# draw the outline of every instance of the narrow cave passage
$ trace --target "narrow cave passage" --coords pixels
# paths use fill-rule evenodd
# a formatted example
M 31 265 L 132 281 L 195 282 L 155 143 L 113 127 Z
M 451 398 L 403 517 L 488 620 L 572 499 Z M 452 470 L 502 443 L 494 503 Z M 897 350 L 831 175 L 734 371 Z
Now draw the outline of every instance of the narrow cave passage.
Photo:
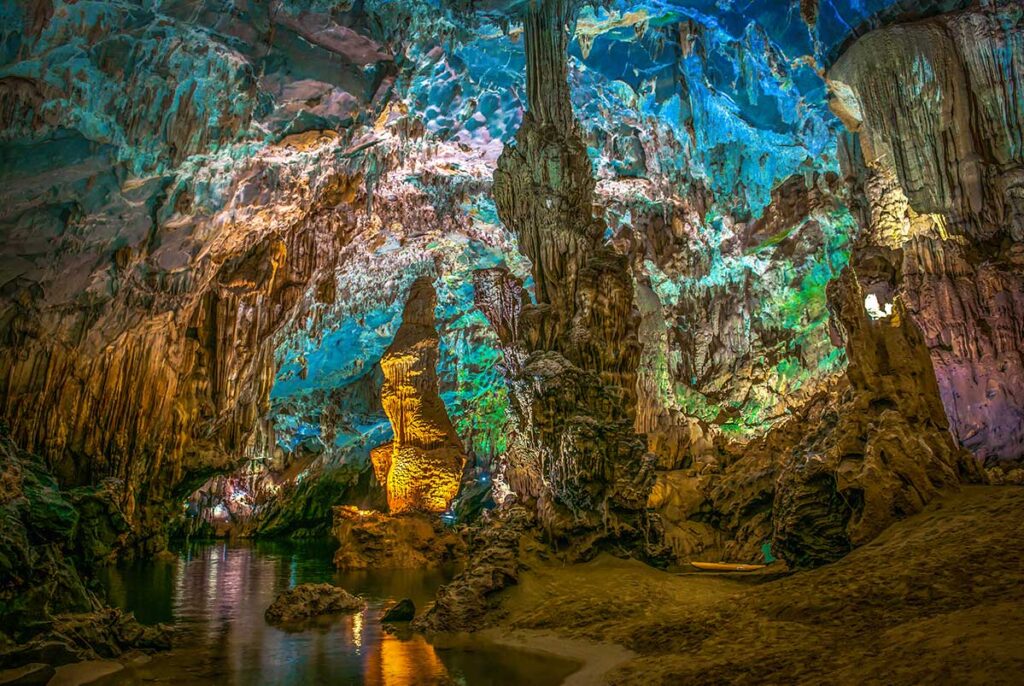
M 1024 462 L 1024 17 L 1019 0 L 754 0 L 744 3 L 685 0 L 152 0 L 9 0 L 0 14 L 0 684 L 445 684 L 1016 683 L 1024 667 Z

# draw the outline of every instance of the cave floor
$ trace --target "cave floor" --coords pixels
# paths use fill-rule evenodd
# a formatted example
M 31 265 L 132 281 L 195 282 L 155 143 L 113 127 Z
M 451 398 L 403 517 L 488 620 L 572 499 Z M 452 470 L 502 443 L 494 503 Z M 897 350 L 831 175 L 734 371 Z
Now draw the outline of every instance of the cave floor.
M 502 626 L 489 632 L 513 644 L 527 645 L 590 660 L 592 670 L 571 683 L 591 683 L 597 672 L 612 684 L 824 683 L 945 684 L 1020 684 L 1024 678 L 1024 488 L 970 486 L 887 530 L 883 535 L 835 564 L 758 584 L 720 576 L 680 575 L 605 556 L 583 565 L 556 567 L 534 560 L 518 585 L 504 596 Z

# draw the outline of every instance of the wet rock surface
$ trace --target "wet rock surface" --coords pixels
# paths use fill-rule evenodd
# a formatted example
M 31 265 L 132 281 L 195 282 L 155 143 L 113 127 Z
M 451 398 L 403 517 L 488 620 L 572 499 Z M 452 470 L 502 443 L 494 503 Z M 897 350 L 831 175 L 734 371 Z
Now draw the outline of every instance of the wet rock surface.
M 352 595 L 343 589 L 324 583 L 319 584 L 310 583 L 300 585 L 281 593 L 267 609 L 265 615 L 267 622 L 275 624 L 287 624 L 327 615 L 355 612 L 365 608 L 365 601 L 358 597 Z
M 385 611 L 381 617 L 381 622 L 410 622 L 415 618 L 416 609 L 412 600 L 406 598 L 400 600 Z
M 171 632 L 166 626 L 142 626 L 129 614 L 104 606 L 91 589 L 88 574 L 115 554 L 117 541 L 109 540 L 105 532 L 124 530 L 124 520 L 103 489 L 80 489 L 72 494 L 61 490 L 40 457 L 20 450 L 3 429 L 0 436 L 0 550 L 0 667 L 15 667 L 33 663 L 57 665 L 88 659 L 117 657 L 129 649 L 157 650 L 170 648 Z
M 477 628 L 524 569 L 523 548 L 539 537 L 565 561 L 585 561 L 604 550 L 657 563 L 707 557 L 755 563 L 779 556 L 795 568 L 837 561 L 981 474 L 973 458 L 984 462 L 994 483 L 1019 483 L 1024 431 L 1024 271 L 1021 14 L 1014 0 L 906 2 L 597 3 L 549 0 L 526 3 L 168 1 L 95 3 L 54 1 L 5 6 L 0 91 L 0 413 L 23 448 L 0 467 L 0 612 L 19 633 L 1 644 L 40 640 L 18 660 L 45 654 L 56 660 L 163 642 L 98 605 L 83 572 L 126 551 L 159 552 L 187 497 L 185 534 L 314 536 L 334 527 L 340 568 L 433 566 L 464 554 L 461 537 L 427 517 L 379 515 L 373 508 L 485 521 L 471 533 L 467 567 L 418 623 L 431 630 Z M 682 632 L 685 646 L 705 639 L 703 625 Z

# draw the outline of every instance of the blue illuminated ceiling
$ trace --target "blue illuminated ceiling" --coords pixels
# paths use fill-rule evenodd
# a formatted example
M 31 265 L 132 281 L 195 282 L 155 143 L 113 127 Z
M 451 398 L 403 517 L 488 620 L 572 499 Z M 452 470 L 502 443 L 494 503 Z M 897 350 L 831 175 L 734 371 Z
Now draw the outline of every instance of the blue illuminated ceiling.
M 875 14 L 895 4 L 889 0 L 821 1 L 813 27 L 801 15 L 801 3 L 775 0 L 728 1 L 614 0 L 581 9 L 570 46 L 570 77 L 574 106 L 586 132 L 598 179 L 649 180 L 661 188 L 659 201 L 644 194 L 649 187 L 626 187 L 626 197 L 609 198 L 610 223 L 619 227 L 632 216 L 620 204 L 639 201 L 653 212 L 674 197 L 708 196 L 707 233 L 723 241 L 720 217 L 755 220 L 771 200 L 771 191 L 790 176 L 837 171 L 836 138 L 840 124 L 829 111 L 821 67 L 829 54 Z M 316 411 L 302 419 L 288 412 L 309 412 L 302 398 L 321 398 L 328 389 L 347 386 L 371 372 L 398 327 L 405 291 L 419 269 L 436 273 L 442 302 L 438 312 L 443 338 L 441 379 L 449 409 L 465 437 L 487 453 L 496 450 L 505 403 L 502 381 L 492 368 L 501 357 L 489 342 L 480 344 L 486 324 L 472 305 L 471 270 L 522 259 L 489 208 L 486 185 L 480 197 L 462 206 L 465 222 L 501 238 L 502 250 L 460 252 L 458 270 L 437 272 L 432 263 L 445 246 L 422 247 L 416 269 L 401 276 L 401 286 L 373 306 L 330 320 L 324 332 L 307 339 L 300 332 L 281 348 L 282 369 L 273 396 L 281 427 L 289 437 L 318 432 Z M 363 4 L 373 36 L 397 56 L 396 93 L 434 141 L 456 143 L 493 163 L 504 144 L 514 140 L 525 104 L 525 62 L 517 2 L 476 2 L 473 12 L 456 11 L 446 2 L 369 0 Z M 852 223 L 843 211 L 820 220 L 829 239 L 820 253 L 777 267 L 762 254 L 722 255 L 716 245 L 708 246 L 709 273 L 695 281 L 685 274 L 666 274 L 649 263 L 652 281 L 667 307 L 691 289 L 741 290 L 754 272 L 760 275 L 763 291 L 751 295 L 763 302 L 753 314 L 767 330 L 790 330 L 793 335 L 768 357 L 780 359 L 768 393 L 729 401 L 756 428 L 770 411 L 773 395 L 840 366 L 842 356 L 827 343 L 823 285 L 845 264 L 846 237 Z M 706 419 L 721 411 L 696 388 L 677 388 L 667 401 Z M 283 4 L 294 13 L 329 11 L 336 3 L 291 1 Z M 474 318 L 473 335 L 459 343 L 448 328 L 451 321 Z M 461 279 L 453 291 L 445 312 L 445 284 Z M 765 354 L 754 340 L 750 355 Z M 398 268 L 384 258 L 381 269 Z M 338 284 L 354 277 L 341 273 Z M 384 421 L 379 411 L 370 424 Z

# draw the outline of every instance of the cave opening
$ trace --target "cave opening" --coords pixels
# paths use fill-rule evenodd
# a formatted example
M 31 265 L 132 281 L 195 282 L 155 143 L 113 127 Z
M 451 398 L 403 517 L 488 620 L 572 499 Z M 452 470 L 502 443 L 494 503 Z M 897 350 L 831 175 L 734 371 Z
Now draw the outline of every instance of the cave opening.
M 1024 667 L 1024 562 L 1019 543 L 1024 507 L 1024 22 L 1019 0 L 754 0 L 744 3 L 685 0 L 274 0 L 264 3 L 217 0 L 9 0 L 0 14 L 0 684 L 295 683 L 409 684 L 1012 683 Z

